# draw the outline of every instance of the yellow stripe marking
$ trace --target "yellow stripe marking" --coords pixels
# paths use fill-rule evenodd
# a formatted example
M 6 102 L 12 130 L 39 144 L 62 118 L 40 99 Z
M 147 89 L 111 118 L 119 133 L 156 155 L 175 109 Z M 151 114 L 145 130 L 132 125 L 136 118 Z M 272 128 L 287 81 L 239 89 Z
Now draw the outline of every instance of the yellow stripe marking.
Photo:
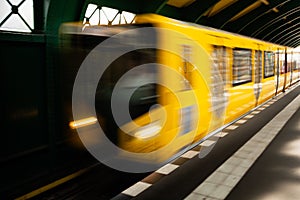
M 89 170 L 95 166 L 99 164 L 100 163 L 98 163 L 91 166 L 69 175 L 65 177 L 55 181 L 49 184 L 37 189 L 22 196 L 15 199 L 16 200 L 25 200 L 31 198 L 40 194 L 44 192 L 54 188 L 58 186 L 81 175 Z

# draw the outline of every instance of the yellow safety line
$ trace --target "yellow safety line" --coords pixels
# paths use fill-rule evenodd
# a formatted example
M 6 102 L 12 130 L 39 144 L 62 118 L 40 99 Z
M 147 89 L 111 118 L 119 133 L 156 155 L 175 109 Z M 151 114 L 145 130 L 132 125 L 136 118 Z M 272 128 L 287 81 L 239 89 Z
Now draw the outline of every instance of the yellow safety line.
M 84 169 L 78 171 L 65 177 L 55 181 L 49 184 L 37 189 L 22 196 L 15 199 L 16 200 L 25 200 L 31 198 L 40 194 L 55 187 L 75 178 L 81 175 L 89 170 L 99 164 L 100 163 L 98 163 Z

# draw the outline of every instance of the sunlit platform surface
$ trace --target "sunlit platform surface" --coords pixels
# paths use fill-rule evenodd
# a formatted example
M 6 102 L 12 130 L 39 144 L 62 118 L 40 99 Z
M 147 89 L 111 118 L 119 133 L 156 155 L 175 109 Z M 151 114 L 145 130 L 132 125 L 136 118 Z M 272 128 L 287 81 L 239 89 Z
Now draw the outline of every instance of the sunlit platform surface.
M 293 114 L 289 120 L 259 158 L 258 158 L 254 164 L 227 197 L 227 199 L 248 199 L 273 200 L 290 199 L 294 200 L 299 199 L 300 195 L 300 117 L 300 108 L 299 110 L 300 98 L 295 99 L 298 105 L 298 110 Z
M 258 199 L 262 200 L 289 199 L 299 199 L 300 193 L 300 123 L 300 96 L 298 95 L 289 105 L 278 114 L 241 148 L 223 164 L 186 198 L 190 200 L 195 199 Z

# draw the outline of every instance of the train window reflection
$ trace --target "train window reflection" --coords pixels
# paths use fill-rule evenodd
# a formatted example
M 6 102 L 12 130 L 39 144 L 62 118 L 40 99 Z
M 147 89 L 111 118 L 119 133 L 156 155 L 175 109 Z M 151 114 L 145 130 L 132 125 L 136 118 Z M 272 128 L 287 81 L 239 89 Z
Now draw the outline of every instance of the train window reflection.
M 113 91 L 118 83 L 120 86 L 117 93 L 118 102 L 126 98 L 128 93 L 134 91 L 129 102 L 129 112 L 132 119 L 136 119 L 146 113 L 148 113 L 150 108 L 157 103 L 157 87 L 155 83 L 157 76 L 157 68 L 155 64 L 157 61 L 157 53 L 155 49 L 141 49 L 129 52 L 121 56 L 111 63 L 105 71 L 99 81 L 95 97 L 95 106 L 98 120 L 106 135 L 113 143 L 117 144 L 117 133 L 118 127 L 114 120 L 111 109 L 112 95 Z M 128 123 L 130 119 L 127 119 L 121 122 L 124 124 Z M 149 84 L 142 84 L 146 82 Z M 107 119 L 102 121 L 101 119 Z
M 260 51 L 256 50 L 255 53 L 255 83 L 260 83 L 262 78 L 262 51 Z
M 264 52 L 264 78 L 265 78 L 269 77 L 274 76 L 275 59 L 275 56 L 273 52 Z
M 236 48 L 238 49 L 233 49 L 233 69 L 232 67 L 233 73 L 233 85 L 237 85 L 252 81 L 252 64 L 251 59 L 252 51 L 248 49 L 244 49 Z
M 226 47 L 220 46 L 214 46 L 214 48 L 212 54 L 213 63 L 212 68 L 212 85 L 211 83 L 212 91 L 212 109 L 217 116 L 222 116 L 225 110 L 226 100 L 227 102 L 226 91 L 227 79 L 226 77 L 228 73 L 227 74 L 228 62 L 227 55 L 227 51 Z

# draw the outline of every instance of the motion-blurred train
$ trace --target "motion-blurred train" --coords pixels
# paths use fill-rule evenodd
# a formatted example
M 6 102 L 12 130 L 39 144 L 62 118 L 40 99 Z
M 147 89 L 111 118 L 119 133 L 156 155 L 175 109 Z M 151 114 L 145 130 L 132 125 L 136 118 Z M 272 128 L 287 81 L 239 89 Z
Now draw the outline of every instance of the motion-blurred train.
M 85 65 L 87 59 L 93 59 L 98 68 L 105 68 L 94 91 L 96 117 L 83 115 L 81 119 L 69 119 L 71 128 L 84 129 L 94 123 L 99 123 L 109 140 L 124 151 L 135 153 L 144 153 L 145 157 L 148 153 L 157 152 L 157 157 L 150 159 L 160 161 L 169 159 L 176 154 L 214 134 L 221 129 L 298 81 L 300 77 L 300 65 L 297 61 L 293 49 L 247 37 L 186 22 L 176 20 L 154 14 L 137 15 L 133 24 L 105 26 L 79 26 L 72 24 L 65 24 L 61 29 L 61 36 L 66 43 L 62 47 L 71 49 L 69 53 L 69 64 L 77 74 L 80 65 Z M 101 66 L 104 60 L 111 59 L 112 55 L 118 55 L 106 66 Z M 88 81 L 82 90 L 89 93 Z M 110 38 L 110 42 L 100 43 Z M 95 57 L 87 56 L 92 52 Z M 129 113 L 129 119 L 125 112 Z

